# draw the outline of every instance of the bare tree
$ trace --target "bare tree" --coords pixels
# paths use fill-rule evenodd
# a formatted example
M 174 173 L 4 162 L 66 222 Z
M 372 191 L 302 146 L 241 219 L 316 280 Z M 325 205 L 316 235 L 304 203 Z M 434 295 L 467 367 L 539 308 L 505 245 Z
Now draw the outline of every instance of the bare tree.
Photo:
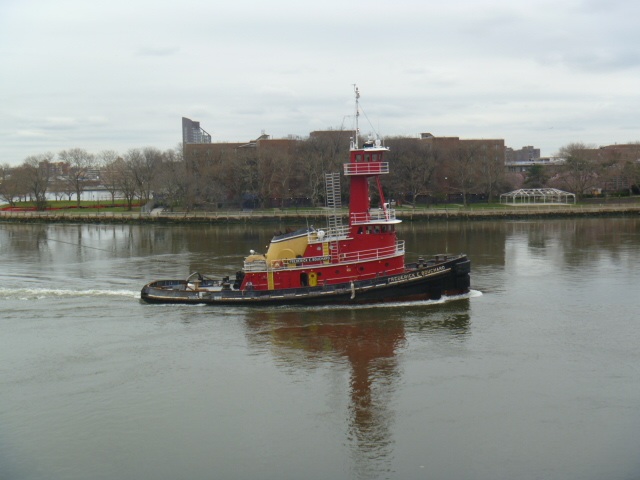
M 184 203 L 189 186 L 189 181 L 184 160 L 181 145 L 177 148 L 163 152 L 163 159 L 161 165 L 157 167 L 156 180 L 156 185 L 158 197 L 162 199 L 163 203 L 172 209 L 180 203 Z
M 118 174 L 118 166 L 116 162 L 120 157 L 116 151 L 112 150 L 104 150 L 97 155 L 101 173 L 100 174 L 100 182 L 107 190 L 111 196 L 111 203 L 115 205 L 115 198 L 118 192 L 118 185 L 119 181 Z
M 225 172 L 223 175 L 225 186 L 231 189 L 229 193 L 236 202 L 242 206 L 250 207 L 254 205 L 256 201 L 260 199 L 260 178 L 258 168 L 258 162 L 255 148 L 238 148 L 234 150 L 229 158 L 229 164 L 225 166 Z
M 11 168 L 7 163 L 0 166 L 0 197 L 6 201 L 10 206 L 14 206 L 17 199 L 21 196 L 26 194 L 27 192 L 24 179 L 24 168 L 22 167 Z
M 560 149 L 559 156 L 564 158 L 565 161 L 561 168 L 561 181 L 569 191 L 574 192 L 579 199 L 597 184 L 598 175 L 602 170 L 597 158 L 589 152 L 594 150 L 595 146 L 588 146 L 582 143 L 570 143 Z
M 352 133 L 342 129 L 323 132 L 297 144 L 296 155 L 299 160 L 296 165 L 301 177 L 300 182 L 306 184 L 301 189 L 301 193 L 309 197 L 314 205 L 324 205 L 325 188 L 324 183 L 325 173 L 340 171 L 349 154 L 349 140 Z M 348 185 L 343 181 L 343 196 L 347 192 Z
M 151 147 L 147 147 L 143 149 L 130 149 L 125 156 L 125 161 L 129 166 L 136 185 L 136 194 L 142 202 L 147 203 L 151 198 L 154 186 L 154 181 L 157 167 L 162 163 L 162 153 L 158 149 Z
M 271 199 L 282 196 L 279 187 L 280 180 L 288 183 L 287 172 L 280 171 L 280 163 L 282 152 L 270 150 L 256 152 L 256 166 L 255 164 L 257 182 L 255 196 L 260 203 L 261 207 L 265 208 Z
M 476 149 L 478 154 L 477 163 L 479 182 L 483 189 L 489 203 L 493 202 L 493 196 L 498 193 L 499 186 L 504 184 L 505 174 L 505 166 L 504 149 L 496 145 L 489 149 L 485 144 Z
M 77 206 L 80 206 L 82 192 L 84 191 L 89 180 L 89 171 L 95 167 L 95 156 L 83 149 L 79 148 L 68 149 L 61 151 L 58 155 L 60 160 L 68 164 L 67 180 L 71 189 L 73 190 L 76 196 Z
M 292 151 L 296 151 L 295 144 L 286 149 L 278 148 L 264 148 L 259 151 L 257 155 L 258 187 L 259 196 L 262 206 L 267 206 L 269 200 L 280 199 L 280 207 L 284 206 L 287 199 L 291 197 L 291 188 L 296 170 L 296 165 Z
M 112 175 L 113 181 L 117 187 L 117 191 L 121 193 L 125 200 L 128 211 L 132 210 L 134 198 L 136 198 L 137 188 L 136 180 L 133 174 L 131 165 L 128 161 L 122 158 L 118 158 L 109 165 L 109 175 Z
M 54 195 L 55 200 L 62 200 L 66 197 L 71 201 L 75 191 L 71 184 L 65 176 L 60 175 L 56 173 L 57 174 L 52 175 L 48 189 L 49 193 Z
M 51 177 L 51 163 L 54 157 L 51 152 L 27 157 L 23 164 L 25 176 L 25 185 L 27 190 L 34 200 L 36 205 L 36 210 L 45 210 L 48 204 L 46 196 Z
M 150 186 L 146 181 L 146 160 L 141 149 L 137 148 L 129 150 L 124 156 L 124 160 L 127 174 L 131 177 L 132 185 L 134 185 L 134 197 L 136 194 L 141 201 L 146 193 L 150 190 Z M 132 200 L 128 203 L 131 205 Z M 125 198 L 127 198 L 127 194 L 125 194 Z M 122 174 L 125 171 L 121 171 Z
M 607 150 L 599 149 L 599 163 L 598 186 L 602 188 L 605 194 L 619 192 L 626 188 L 630 188 L 625 170 L 628 156 L 617 150 Z
M 294 155 L 288 151 L 287 152 L 283 152 L 276 163 L 277 174 L 274 179 L 275 184 L 281 200 L 280 205 L 282 207 L 287 206 L 287 202 L 291 200 L 295 190 L 296 184 L 297 163 Z
M 640 191 L 640 159 L 633 161 L 631 160 L 626 163 L 624 171 L 626 176 L 628 180 L 629 190 L 629 195 L 633 194 L 635 188 L 636 192 Z
M 235 152 L 233 148 L 228 146 L 215 148 L 210 148 L 198 155 L 184 158 L 185 183 L 183 203 L 188 211 L 198 206 L 225 204 L 229 199 L 231 194 L 228 192 L 233 192 L 236 184 L 243 181 L 239 173 L 235 171 Z
M 322 150 L 320 142 L 315 139 L 310 139 L 300 143 L 298 147 L 297 155 L 301 158 L 299 165 L 305 180 L 303 190 L 304 194 L 310 198 L 313 205 L 319 205 L 323 203 L 324 187 L 324 173 L 329 172 L 328 167 L 330 158 L 328 152 Z
M 477 167 L 476 163 L 478 155 L 478 144 L 464 144 L 455 149 L 452 153 L 453 155 L 449 163 L 449 171 L 448 175 L 449 181 L 449 185 L 455 190 L 462 194 L 463 205 L 467 207 L 468 201 L 468 195 L 475 184 L 475 179 L 477 172 Z
M 623 175 L 626 177 L 630 195 L 633 194 L 633 190 L 635 186 L 636 191 L 640 190 L 640 142 L 633 142 L 631 150 L 626 157 L 623 163 L 622 168 Z
M 432 181 L 435 173 L 440 163 L 441 157 L 439 150 L 431 145 L 414 138 L 397 137 L 386 140 L 386 144 L 390 147 L 389 160 L 394 165 L 390 177 L 389 182 L 396 193 L 402 195 L 404 201 L 415 204 L 420 196 L 424 196 L 432 193 Z

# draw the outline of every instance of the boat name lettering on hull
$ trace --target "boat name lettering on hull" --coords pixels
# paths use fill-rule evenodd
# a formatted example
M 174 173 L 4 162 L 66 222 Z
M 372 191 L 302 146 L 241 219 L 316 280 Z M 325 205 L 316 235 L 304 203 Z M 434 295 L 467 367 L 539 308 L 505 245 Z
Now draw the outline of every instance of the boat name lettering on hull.
M 310 257 L 294 258 L 285 260 L 287 263 L 292 264 L 297 264 L 301 263 L 314 262 L 330 260 L 332 256 L 318 256 L 316 257 Z
M 411 279 L 424 277 L 444 270 L 447 268 L 443 265 L 431 268 L 424 270 L 414 272 L 400 275 L 389 278 L 388 283 L 394 283 L 406 281 Z

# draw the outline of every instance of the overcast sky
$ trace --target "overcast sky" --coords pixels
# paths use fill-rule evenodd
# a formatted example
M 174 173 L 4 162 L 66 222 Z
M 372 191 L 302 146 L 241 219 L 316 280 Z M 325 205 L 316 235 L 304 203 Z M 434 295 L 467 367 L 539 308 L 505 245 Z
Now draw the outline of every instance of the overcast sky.
M 352 127 L 353 84 L 358 84 L 364 113 L 381 136 L 418 136 L 421 132 L 465 138 L 503 138 L 512 149 L 532 144 L 551 156 L 571 141 L 599 145 L 640 141 L 640 27 L 640 2 L 628 0 L 327 0 L 310 2 L 303 0 L 152 1 L 142 0 L 0 0 L 0 163 L 19 164 L 29 155 L 78 147 L 97 153 L 110 148 L 124 154 L 130 148 L 152 146 L 165 150 L 181 143 L 181 116 L 199 120 L 215 141 L 249 141 L 264 131 L 276 138 L 297 135 L 305 137 L 313 130 Z M 362 133 L 372 130 L 361 122 Z

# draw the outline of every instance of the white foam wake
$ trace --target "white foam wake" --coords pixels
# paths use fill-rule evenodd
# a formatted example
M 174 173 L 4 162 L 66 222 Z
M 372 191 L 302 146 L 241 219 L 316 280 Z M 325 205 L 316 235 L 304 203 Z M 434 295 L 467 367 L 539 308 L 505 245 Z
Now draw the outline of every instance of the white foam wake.
M 120 297 L 139 298 L 140 292 L 129 290 L 115 290 L 93 289 L 80 290 L 60 289 L 36 288 L 20 288 L 14 289 L 0 288 L 0 298 L 8 299 L 27 300 L 68 297 Z

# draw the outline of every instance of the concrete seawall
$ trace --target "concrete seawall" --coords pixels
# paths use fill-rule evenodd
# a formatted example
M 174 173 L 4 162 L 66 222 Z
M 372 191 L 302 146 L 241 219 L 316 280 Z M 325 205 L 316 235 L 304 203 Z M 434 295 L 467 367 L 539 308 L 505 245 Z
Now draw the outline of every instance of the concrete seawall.
M 0 211 L 0 222 L 23 223 L 84 223 L 107 224 L 218 224 L 267 223 L 287 223 L 291 224 L 313 222 L 321 223 L 326 217 L 326 212 L 322 210 L 304 210 L 294 211 L 274 209 L 255 211 L 181 212 L 138 213 L 85 212 L 54 210 L 56 211 L 32 212 Z M 609 204 L 607 205 L 570 205 L 548 206 L 542 205 L 497 207 L 493 208 L 402 209 L 396 210 L 396 217 L 406 222 L 415 221 L 484 220 L 540 218 L 596 217 L 617 216 L 640 216 L 640 204 Z

